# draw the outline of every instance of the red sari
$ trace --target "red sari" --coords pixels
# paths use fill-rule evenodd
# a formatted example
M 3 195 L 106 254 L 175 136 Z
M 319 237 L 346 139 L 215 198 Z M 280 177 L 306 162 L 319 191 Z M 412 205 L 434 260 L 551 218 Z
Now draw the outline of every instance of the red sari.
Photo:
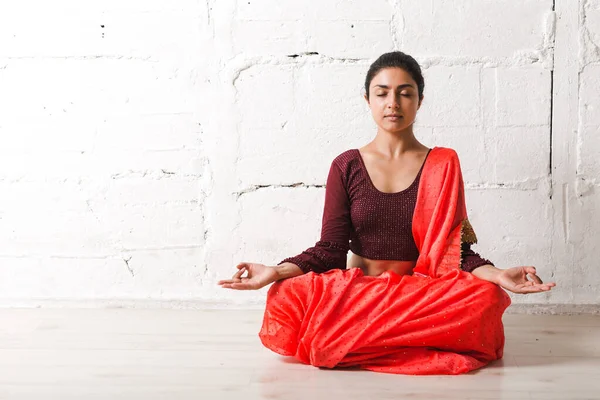
M 505 338 L 501 318 L 511 298 L 497 285 L 477 278 L 470 273 L 460 270 L 462 242 L 475 243 L 477 239 L 468 221 L 464 196 L 464 185 L 458 157 L 452 149 L 435 147 L 431 151 L 422 173 L 412 225 L 413 236 L 420 253 L 412 275 L 399 275 L 389 270 L 378 276 L 364 276 L 360 268 L 336 269 L 319 274 L 313 272 L 276 282 L 269 289 L 262 327 L 259 336 L 263 344 L 276 353 L 297 358 L 301 362 L 324 368 L 353 367 L 374 371 L 403 374 L 460 374 L 476 369 L 502 357 Z

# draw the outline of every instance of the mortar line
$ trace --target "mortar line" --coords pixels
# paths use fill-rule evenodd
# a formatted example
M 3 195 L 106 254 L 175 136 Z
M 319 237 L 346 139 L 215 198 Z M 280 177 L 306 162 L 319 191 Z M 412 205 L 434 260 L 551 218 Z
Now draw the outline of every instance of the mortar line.
M 552 199 L 553 195 L 553 185 L 554 181 L 553 172 L 553 162 L 552 164 L 553 156 L 553 116 L 554 94 L 553 88 L 554 84 L 555 57 L 556 51 L 555 47 L 556 43 L 556 22 L 554 25 L 554 31 L 552 49 L 552 68 L 550 72 L 550 104 L 549 127 L 549 168 L 550 190 L 550 194 L 549 198 Z M 553 0 L 552 5 L 552 12 L 555 13 L 555 4 L 556 0 Z

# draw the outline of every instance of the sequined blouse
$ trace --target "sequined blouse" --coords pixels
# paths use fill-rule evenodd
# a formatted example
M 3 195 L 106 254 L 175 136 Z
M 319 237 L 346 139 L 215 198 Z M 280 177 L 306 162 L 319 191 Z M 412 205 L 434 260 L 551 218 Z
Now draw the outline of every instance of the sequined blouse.
M 355 254 L 369 259 L 382 260 L 416 261 L 419 255 L 412 233 L 412 221 L 416 203 L 419 183 L 425 161 L 412 184 L 403 191 L 391 193 L 381 192 L 374 185 L 369 176 L 363 160 L 358 149 L 350 149 L 337 156 L 331 164 L 326 184 L 325 200 L 320 241 L 296 256 L 286 258 L 278 263 L 290 262 L 299 266 L 304 273 L 311 271 L 322 272 L 335 268 L 346 269 L 348 249 Z M 469 273 L 483 264 L 493 264 L 472 250 L 469 244 L 463 243 L 461 268 Z

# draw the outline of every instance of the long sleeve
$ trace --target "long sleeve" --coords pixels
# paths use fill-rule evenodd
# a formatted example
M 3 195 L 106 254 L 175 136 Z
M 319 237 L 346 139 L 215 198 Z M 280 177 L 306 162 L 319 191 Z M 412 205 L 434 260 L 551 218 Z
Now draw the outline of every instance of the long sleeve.
M 471 272 L 478 267 L 487 264 L 494 265 L 492 262 L 482 257 L 471 249 L 471 243 L 462 243 L 461 247 L 462 253 L 462 258 L 461 269 L 467 272 Z
M 299 266 L 305 274 L 310 271 L 318 273 L 333 269 L 345 269 L 349 247 L 349 241 L 352 229 L 352 224 L 350 216 L 350 204 L 349 199 L 340 168 L 332 161 L 327 180 L 320 241 L 319 239 L 314 246 L 307 249 L 297 256 L 287 258 L 278 263 L 290 262 Z

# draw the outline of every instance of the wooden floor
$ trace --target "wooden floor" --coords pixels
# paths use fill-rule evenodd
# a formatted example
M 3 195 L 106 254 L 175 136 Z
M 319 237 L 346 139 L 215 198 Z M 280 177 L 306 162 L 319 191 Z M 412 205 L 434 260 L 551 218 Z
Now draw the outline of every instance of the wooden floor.
M 277 355 L 262 347 L 257 336 L 262 316 L 260 311 L 93 309 L 0 309 L 0 399 L 173 399 L 303 399 L 307 400 L 336 399 L 600 399 L 600 316 L 551 316 L 505 315 L 507 342 L 504 359 L 474 373 L 458 376 L 407 376 L 358 371 L 320 370 Z

